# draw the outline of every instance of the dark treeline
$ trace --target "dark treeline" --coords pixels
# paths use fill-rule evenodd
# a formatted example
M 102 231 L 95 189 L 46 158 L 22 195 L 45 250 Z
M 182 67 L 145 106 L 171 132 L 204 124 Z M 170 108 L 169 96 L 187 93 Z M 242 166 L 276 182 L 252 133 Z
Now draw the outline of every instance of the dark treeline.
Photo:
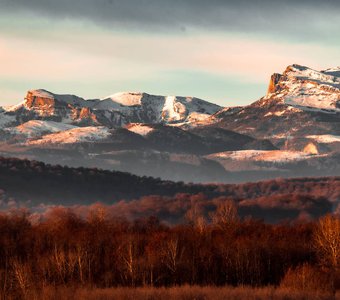
M 340 177 L 281 179 L 253 183 L 237 184 L 211 184 L 207 185 L 193 184 L 185 184 L 181 182 L 162 181 L 156 178 L 135 176 L 128 173 L 108 171 L 88 168 L 72 168 L 60 166 L 52 166 L 41 162 L 0 157 L 0 190 L 2 190 L 2 200 L 7 201 L 10 197 L 19 202 L 27 202 L 31 205 L 37 205 L 41 203 L 66 205 L 79 204 L 91 204 L 98 201 L 108 204 L 112 204 L 120 200 L 131 200 L 150 195 L 167 196 L 173 196 L 181 193 L 196 194 L 203 193 L 208 200 L 220 196 L 229 197 L 239 201 L 246 199 L 253 199 L 270 196 L 302 194 L 311 196 L 315 198 L 322 197 L 334 202 L 340 198 Z
M 208 225 L 202 223 L 192 213 L 187 224 L 170 227 L 163 225 L 155 218 L 140 219 L 133 222 L 107 217 L 106 212 L 100 206 L 92 210 L 85 219 L 81 218 L 70 209 L 53 209 L 41 222 L 32 222 L 32 216 L 23 212 L 13 212 L 0 215 L 0 287 L 2 295 L 24 295 L 47 286 L 87 286 L 91 287 L 142 286 L 207 285 L 249 285 L 253 286 L 282 285 L 311 289 L 323 289 L 331 292 L 338 288 L 340 251 L 340 219 L 334 216 L 327 216 L 319 221 L 289 225 L 271 225 L 251 219 L 240 222 L 235 205 L 229 200 L 212 216 L 213 222 Z

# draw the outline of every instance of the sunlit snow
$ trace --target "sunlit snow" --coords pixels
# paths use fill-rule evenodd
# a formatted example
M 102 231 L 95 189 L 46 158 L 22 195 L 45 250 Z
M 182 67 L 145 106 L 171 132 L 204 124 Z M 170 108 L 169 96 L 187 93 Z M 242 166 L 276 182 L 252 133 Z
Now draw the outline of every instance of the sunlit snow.
M 135 124 L 129 124 L 127 127 L 128 130 L 135 133 L 140 135 L 145 136 L 154 130 L 153 128 L 146 125 L 141 124 L 137 123 Z
M 92 142 L 96 141 L 103 140 L 110 136 L 109 128 L 103 127 L 95 127 L 92 126 L 88 127 L 80 127 L 67 130 L 62 132 L 49 134 L 40 139 L 33 141 L 27 142 L 32 145 L 42 144 L 66 144 L 73 143 L 88 142 Z

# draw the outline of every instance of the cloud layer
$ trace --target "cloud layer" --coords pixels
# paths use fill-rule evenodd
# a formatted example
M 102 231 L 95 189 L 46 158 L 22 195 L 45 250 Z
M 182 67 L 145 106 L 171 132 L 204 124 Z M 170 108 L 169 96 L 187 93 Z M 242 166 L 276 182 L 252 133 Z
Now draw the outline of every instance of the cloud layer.
M 274 72 L 282 72 L 287 65 L 297 63 L 320 69 L 340 65 L 339 55 L 340 41 L 338 37 L 340 29 L 339 1 L 325 0 L 292 1 L 254 0 L 123 0 L 0 0 L 0 105 L 16 103 L 22 98 L 26 90 L 32 88 L 43 88 L 62 93 L 73 93 L 88 98 L 104 96 L 119 91 L 128 90 L 162 94 L 192 95 L 227 106 L 245 104 L 256 100 L 265 93 L 269 76 Z
M 0 0 L 0 6 L 2 13 L 29 12 L 55 18 L 79 18 L 89 20 L 95 23 L 111 27 L 149 29 L 155 29 L 175 31 L 184 30 L 188 27 L 196 27 L 208 29 L 218 29 L 224 31 L 237 31 L 261 33 L 268 33 L 278 38 L 282 36 L 287 37 L 313 40 L 318 39 L 325 39 L 336 41 L 340 23 L 338 16 L 340 1 L 324 0 L 302 0 L 298 1 L 288 0 L 277 1 L 267 0 L 209 0 L 123 0 L 83 0 L 79 1 L 59 0 Z

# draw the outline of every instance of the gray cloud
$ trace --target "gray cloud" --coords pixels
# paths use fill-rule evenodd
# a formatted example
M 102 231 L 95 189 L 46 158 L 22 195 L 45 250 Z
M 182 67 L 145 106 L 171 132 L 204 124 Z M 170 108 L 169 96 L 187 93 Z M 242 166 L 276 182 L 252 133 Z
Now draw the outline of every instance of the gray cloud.
M 283 37 L 310 39 L 336 39 L 340 28 L 340 21 L 338 17 L 340 6 L 340 2 L 336 0 L 299 0 L 283 0 L 279 1 L 269 0 L 187 0 L 78 0 L 74 1 L 66 0 L 0 0 L 0 13 L 32 13 L 58 19 L 63 18 L 72 18 L 89 20 L 95 23 L 112 28 L 126 28 L 130 29 L 178 31 L 193 27 L 203 28 L 208 30 L 237 31 L 248 33 L 268 33 L 278 38 Z

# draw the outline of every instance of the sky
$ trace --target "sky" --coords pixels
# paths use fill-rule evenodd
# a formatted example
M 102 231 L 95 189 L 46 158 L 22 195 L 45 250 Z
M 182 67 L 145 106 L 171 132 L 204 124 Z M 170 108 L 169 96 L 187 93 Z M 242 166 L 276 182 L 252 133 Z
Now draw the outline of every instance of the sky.
M 61 94 L 74 94 L 86 98 L 103 98 L 111 94 L 123 91 L 144 92 L 161 95 L 195 96 L 225 106 L 244 105 L 254 101 L 265 95 L 270 76 L 274 72 L 282 73 L 287 66 L 294 63 L 320 70 L 340 65 L 340 1 L 336 0 L 294 0 L 255 0 L 249 1 L 239 0 L 82 0 L 0 0 L 0 106 L 15 104 L 23 100 L 27 90 L 42 88 Z

